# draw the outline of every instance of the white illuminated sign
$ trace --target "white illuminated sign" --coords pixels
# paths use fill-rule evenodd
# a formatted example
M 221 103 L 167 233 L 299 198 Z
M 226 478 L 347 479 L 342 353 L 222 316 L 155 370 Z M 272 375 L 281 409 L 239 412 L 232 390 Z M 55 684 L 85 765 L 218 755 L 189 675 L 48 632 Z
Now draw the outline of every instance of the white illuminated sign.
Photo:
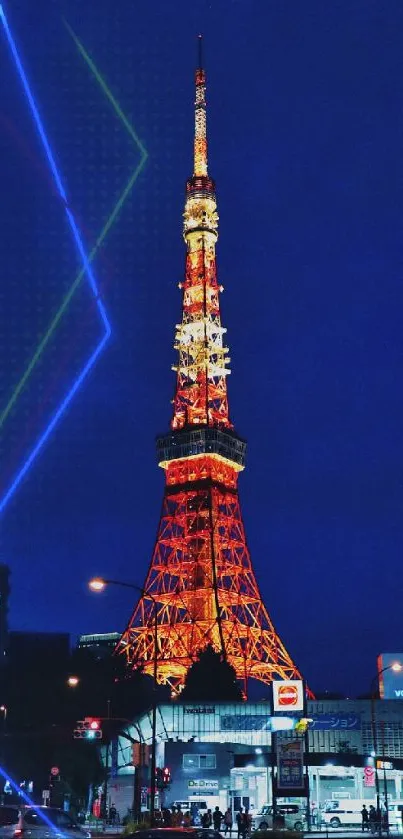
M 272 683 L 273 687 L 273 706 L 274 712 L 285 711 L 302 711 L 304 708 L 304 697 L 303 682 L 300 680 L 285 680 L 281 681 L 275 681 Z

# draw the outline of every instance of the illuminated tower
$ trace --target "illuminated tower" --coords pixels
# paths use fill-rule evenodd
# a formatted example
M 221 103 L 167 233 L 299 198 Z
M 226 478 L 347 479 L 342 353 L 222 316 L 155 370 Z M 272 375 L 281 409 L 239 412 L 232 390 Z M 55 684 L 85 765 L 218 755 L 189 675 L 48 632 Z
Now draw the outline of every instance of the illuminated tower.
M 229 417 L 227 383 L 229 359 L 220 314 L 220 288 L 217 277 L 215 253 L 218 220 L 214 181 L 208 175 L 207 156 L 205 76 L 200 55 L 196 74 L 194 174 L 187 182 L 183 233 L 186 246 L 186 261 L 181 322 L 176 326 L 175 349 L 178 355 L 171 432 L 157 438 L 158 463 L 165 471 L 166 484 L 156 544 L 141 597 L 118 646 L 132 666 L 143 665 L 146 672 L 153 674 L 154 646 L 154 614 L 156 609 L 158 625 L 157 656 L 159 682 L 168 683 L 176 693 L 183 684 L 188 669 L 200 649 L 210 644 L 225 655 L 246 687 L 249 677 L 269 683 L 274 679 L 300 678 L 298 671 L 278 636 L 262 601 L 251 563 L 244 530 L 237 488 L 238 475 L 245 465 L 246 444 L 235 432 Z

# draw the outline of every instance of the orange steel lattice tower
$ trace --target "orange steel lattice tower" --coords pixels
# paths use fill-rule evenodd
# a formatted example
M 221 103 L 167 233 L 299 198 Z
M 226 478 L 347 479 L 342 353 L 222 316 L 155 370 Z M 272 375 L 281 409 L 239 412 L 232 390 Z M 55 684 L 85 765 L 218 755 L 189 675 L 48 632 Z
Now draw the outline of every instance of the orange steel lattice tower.
M 187 671 L 200 650 L 210 643 L 227 658 L 246 687 L 249 677 L 268 683 L 275 679 L 302 678 L 276 632 L 262 600 L 252 567 L 245 536 L 237 488 L 238 473 L 244 469 L 246 444 L 235 432 L 229 417 L 227 390 L 228 350 L 222 341 L 226 331 L 221 324 L 219 296 L 223 288 L 218 285 L 215 252 L 218 219 L 214 181 L 208 175 L 207 154 L 205 79 L 200 48 L 196 77 L 194 175 L 187 181 L 183 233 L 186 246 L 186 265 L 181 322 L 176 326 L 175 349 L 178 355 L 173 415 L 170 432 L 157 438 L 158 463 L 165 470 L 166 484 L 157 538 L 143 593 L 117 648 L 133 667 L 140 666 L 152 676 L 154 664 L 155 609 L 158 623 L 157 658 L 158 681 L 169 685 L 177 693 L 183 685 Z

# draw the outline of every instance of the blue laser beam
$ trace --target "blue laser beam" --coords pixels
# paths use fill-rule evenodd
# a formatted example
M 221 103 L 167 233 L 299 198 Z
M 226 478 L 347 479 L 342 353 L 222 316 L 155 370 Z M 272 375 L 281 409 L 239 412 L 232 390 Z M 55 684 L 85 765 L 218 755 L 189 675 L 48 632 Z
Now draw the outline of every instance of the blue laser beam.
M 109 333 L 104 335 L 102 339 L 78 376 L 73 385 L 55 413 L 49 423 L 45 431 L 41 436 L 11 485 L 0 501 L 0 515 L 5 507 L 20 483 L 28 471 L 36 457 L 70 402 L 73 397 L 94 364 L 98 356 L 102 351 L 109 337 Z
M 60 835 L 60 830 L 47 816 L 45 808 L 41 808 L 37 806 L 25 792 L 22 788 L 21 789 L 8 773 L 0 765 L 0 774 L 10 785 L 15 791 L 19 797 L 23 798 L 24 802 L 33 809 L 48 826 L 51 830 Z
M 10 486 L 0 501 L 0 515 L 4 510 L 6 506 L 64 412 L 105 346 L 111 335 L 111 326 L 103 303 L 100 297 L 98 286 L 77 225 L 73 214 L 68 206 L 67 195 L 50 144 L 25 72 L 2 4 L 0 2 L 0 17 L 8 43 L 42 143 L 56 187 L 63 203 L 64 208 L 89 285 L 96 302 L 97 308 L 104 327 L 104 334 L 96 348 L 77 377 L 69 391 L 50 421 L 45 431 L 40 437 Z

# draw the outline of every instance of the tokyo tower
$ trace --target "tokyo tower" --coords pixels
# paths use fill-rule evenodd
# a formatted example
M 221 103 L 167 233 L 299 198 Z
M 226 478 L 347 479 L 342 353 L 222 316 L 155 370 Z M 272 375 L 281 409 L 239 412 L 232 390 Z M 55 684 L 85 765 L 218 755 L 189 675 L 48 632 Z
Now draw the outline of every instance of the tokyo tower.
M 141 597 L 117 648 L 132 667 L 140 666 L 152 676 L 157 634 L 157 679 L 177 693 L 183 685 L 187 671 L 201 649 L 210 644 L 227 659 L 246 688 L 249 677 L 268 683 L 276 679 L 302 678 L 276 632 L 261 597 L 248 552 L 237 487 L 238 476 L 245 466 L 246 443 L 237 435 L 230 419 L 227 392 L 228 350 L 224 343 L 225 328 L 221 325 L 220 306 L 221 287 L 218 282 L 215 253 L 218 221 L 215 184 L 208 174 L 206 120 L 206 81 L 201 59 L 201 42 L 199 38 L 199 66 L 196 71 L 194 175 L 187 181 L 183 231 L 186 248 L 185 278 L 182 284 L 182 319 L 177 325 L 174 347 L 177 352 L 176 383 L 171 431 L 157 438 L 158 465 L 165 471 L 165 489 L 156 543 Z M 158 632 L 154 632 L 156 615 Z

